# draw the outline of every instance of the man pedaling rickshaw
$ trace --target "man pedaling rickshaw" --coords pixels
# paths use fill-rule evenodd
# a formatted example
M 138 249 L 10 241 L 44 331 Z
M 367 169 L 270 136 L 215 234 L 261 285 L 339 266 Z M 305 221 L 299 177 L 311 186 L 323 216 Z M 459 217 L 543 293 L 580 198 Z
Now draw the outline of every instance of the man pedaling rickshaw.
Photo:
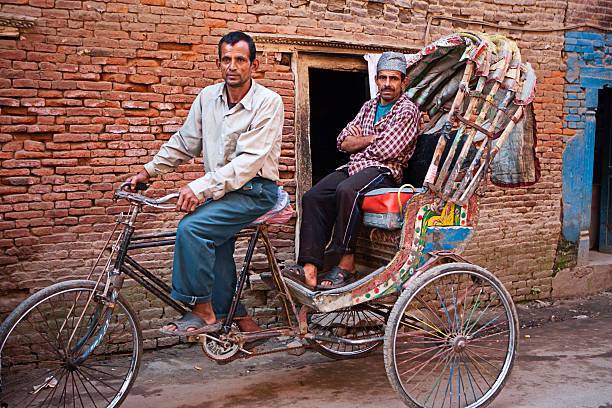
M 351 154 L 349 162 L 325 177 L 303 195 L 302 202 L 302 219 L 300 231 L 300 246 L 297 264 L 283 269 L 282 275 L 311 289 L 324 290 L 342 287 L 353 278 L 356 271 L 354 256 L 357 232 L 360 224 L 359 210 L 364 194 L 376 188 L 398 187 L 402 179 L 402 168 L 406 166 L 415 149 L 420 121 L 420 113 L 417 107 L 402 91 L 405 85 L 407 63 L 403 54 L 395 52 L 384 52 L 377 63 L 376 85 L 379 91 L 378 95 L 364 104 L 355 118 L 342 130 L 337 139 L 337 146 L 340 151 Z M 317 273 L 322 268 L 326 245 L 333 233 L 331 250 L 342 254 L 339 263 L 331 269 L 317 286 Z
M 271 209 L 277 201 L 279 172 L 278 167 L 284 117 L 283 102 L 278 94 L 256 83 L 251 76 L 258 66 L 255 45 L 251 37 L 241 32 L 230 32 L 219 41 L 217 65 L 224 81 L 204 88 L 194 101 L 184 124 L 162 147 L 140 173 L 128 179 L 134 188 L 137 182 L 147 182 L 150 177 L 169 172 L 185 161 L 199 156 L 203 157 L 205 175 L 182 187 L 176 208 L 189 213 L 178 224 L 174 254 L 171 297 L 192 306 L 192 311 L 163 327 L 161 331 L 166 334 L 177 335 L 208 333 L 218 330 L 221 326 L 220 320 L 226 316 L 231 304 L 237 279 L 234 258 L 235 234 Z M 248 315 L 243 305 L 239 304 L 236 314 L 241 331 L 250 332 L 262 329 Z

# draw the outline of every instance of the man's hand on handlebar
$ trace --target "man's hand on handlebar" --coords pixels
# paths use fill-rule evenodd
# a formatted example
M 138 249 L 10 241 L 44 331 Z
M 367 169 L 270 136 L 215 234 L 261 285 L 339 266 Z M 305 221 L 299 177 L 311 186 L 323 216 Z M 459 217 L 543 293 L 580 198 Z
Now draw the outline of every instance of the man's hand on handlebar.
M 198 205 L 200 201 L 188 185 L 185 185 L 179 189 L 179 197 L 175 208 L 179 211 L 189 212 L 189 213 L 193 212 Z
M 144 169 L 134 176 L 129 177 L 126 181 L 130 183 L 132 191 L 136 191 L 136 184 L 140 182 L 141 183 L 147 184 L 150 178 L 148 172 Z
M 200 202 L 198 198 L 187 184 L 179 189 L 178 200 L 175 207 L 177 211 L 189 212 L 189 213 L 193 212 Z M 147 171 L 144 169 L 137 174 L 128 178 L 125 183 L 130 183 L 130 188 L 134 193 L 137 189 L 137 183 L 148 184 L 150 176 Z M 169 207 L 160 206 L 158 205 L 171 199 L 176 198 L 177 193 L 173 193 L 158 200 L 147 199 L 146 205 L 151 205 L 157 208 L 169 209 Z M 122 186 L 126 186 L 124 182 Z

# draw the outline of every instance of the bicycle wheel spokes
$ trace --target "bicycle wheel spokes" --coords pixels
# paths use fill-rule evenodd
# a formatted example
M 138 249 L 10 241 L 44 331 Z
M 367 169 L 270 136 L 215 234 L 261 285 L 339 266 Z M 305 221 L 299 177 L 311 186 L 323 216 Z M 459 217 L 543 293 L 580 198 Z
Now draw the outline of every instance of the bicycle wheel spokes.
M 392 382 L 413 406 L 434 408 L 480 406 L 499 390 L 509 371 L 514 357 L 517 331 L 514 309 L 502 285 L 476 272 L 458 270 L 424 277 L 402 295 L 401 309 L 398 301 L 389 325 L 395 328 L 393 335 L 393 347 L 386 353 L 392 353 L 393 367 L 387 371 L 392 378 Z
M 92 296 L 94 283 L 86 281 L 71 281 L 56 285 L 34 295 L 16 309 L 21 313 L 9 316 L 0 335 L 2 389 L 0 399 L 13 407 L 117 407 L 130 387 L 138 367 L 142 346 L 139 328 L 131 310 L 120 298 L 111 309 L 99 295 Z M 108 328 L 105 333 L 100 328 L 108 322 Z M 86 352 L 90 353 L 83 359 Z
M 310 316 L 309 332 L 326 337 L 336 337 L 354 340 L 381 336 L 384 332 L 386 312 L 386 308 L 381 305 L 360 305 L 327 313 L 316 313 Z M 318 349 L 321 353 L 333 358 L 350 358 L 364 355 L 382 343 L 381 342 L 365 343 L 357 345 L 343 343 L 319 342 Z

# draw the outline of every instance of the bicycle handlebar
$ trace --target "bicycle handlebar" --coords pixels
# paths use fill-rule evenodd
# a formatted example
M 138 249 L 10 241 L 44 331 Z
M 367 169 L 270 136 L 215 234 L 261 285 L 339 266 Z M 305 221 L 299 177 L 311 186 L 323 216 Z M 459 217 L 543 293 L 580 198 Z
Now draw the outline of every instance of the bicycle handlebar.
M 180 196 L 178 192 L 169 194 L 158 199 L 153 199 L 140 194 L 125 190 L 126 186 L 131 188 L 131 183 L 127 181 L 124 182 L 116 189 L 114 194 L 115 198 L 122 198 L 127 200 L 131 202 L 135 202 L 150 206 L 155 208 L 168 210 L 175 209 L 175 205 L 160 205 Z

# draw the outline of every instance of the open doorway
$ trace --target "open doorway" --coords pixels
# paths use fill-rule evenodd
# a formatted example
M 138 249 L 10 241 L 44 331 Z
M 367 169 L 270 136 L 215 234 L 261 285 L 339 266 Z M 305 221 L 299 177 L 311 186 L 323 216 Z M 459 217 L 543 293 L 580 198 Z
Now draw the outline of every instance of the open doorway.
M 597 109 L 593 171 L 593 181 L 590 236 L 590 247 L 606 253 L 612 253 L 612 89 L 604 88 L 599 91 L 598 105 Z
M 336 141 L 338 134 L 356 115 L 363 104 L 369 97 L 368 79 L 367 72 L 338 71 L 329 69 L 309 68 L 310 142 L 312 173 L 312 185 L 316 184 L 318 181 L 341 165 L 347 163 L 349 155 L 337 151 Z
M 346 124 L 355 117 L 364 101 L 370 98 L 367 75 L 367 64 L 362 55 L 347 54 L 305 53 L 298 53 L 297 60 L 296 120 L 296 163 L 297 189 L 296 200 L 298 204 L 298 222 L 300 218 L 299 205 L 302 195 L 312 187 L 322 177 L 347 161 L 347 157 L 337 152 L 336 137 Z
M 315 52 L 297 52 L 296 127 L 296 204 L 297 210 L 296 253 L 299 253 L 299 230 L 301 223 L 301 198 L 317 181 L 348 161 L 348 157 L 338 152 L 336 145 L 337 136 L 347 123 L 355 117 L 363 103 L 370 98 L 367 71 L 367 64 L 361 53 L 338 54 Z

